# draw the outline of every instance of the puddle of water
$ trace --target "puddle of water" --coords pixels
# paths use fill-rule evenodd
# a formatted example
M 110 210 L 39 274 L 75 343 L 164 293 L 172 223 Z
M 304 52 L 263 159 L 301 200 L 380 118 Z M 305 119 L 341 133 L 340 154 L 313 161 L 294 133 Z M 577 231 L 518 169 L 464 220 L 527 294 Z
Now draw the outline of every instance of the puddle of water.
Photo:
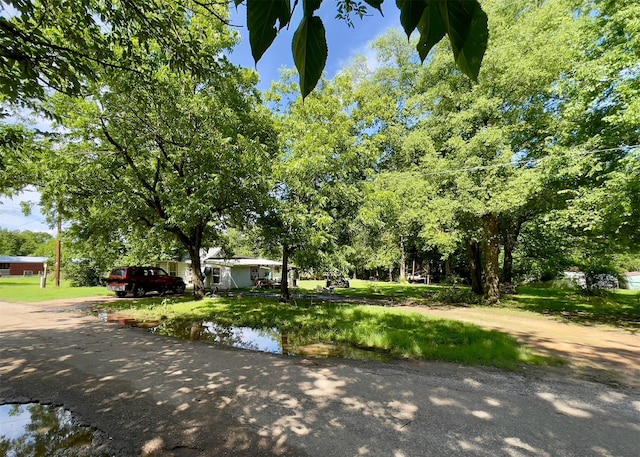
M 14 404 L 0 405 L 0 454 L 9 457 L 41 457 L 55 455 L 58 451 L 74 449 L 90 448 L 94 432 L 86 427 L 79 426 L 70 412 L 58 407 L 33 403 L 28 404 Z
M 161 323 L 158 321 L 143 321 L 128 317 L 117 314 L 110 314 L 100 312 L 102 313 L 98 313 L 98 317 L 102 322 L 113 323 L 117 323 L 121 325 L 125 325 L 129 326 L 152 329 L 156 327 Z
M 103 313 L 99 317 L 105 322 L 111 322 L 138 327 L 149 328 L 152 333 L 184 339 L 207 341 L 243 349 L 280 354 L 320 358 L 333 357 L 361 360 L 388 361 L 390 356 L 383 353 L 354 347 L 347 344 L 335 344 L 305 340 L 304 334 L 290 334 L 282 333 L 277 329 L 260 330 L 247 327 L 228 326 L 213 321 L 195 322 L 190 322 L 175 320 L 166 320 L 160 323 L 156 322 L 140 321 L 116 315 L 107 315 Z

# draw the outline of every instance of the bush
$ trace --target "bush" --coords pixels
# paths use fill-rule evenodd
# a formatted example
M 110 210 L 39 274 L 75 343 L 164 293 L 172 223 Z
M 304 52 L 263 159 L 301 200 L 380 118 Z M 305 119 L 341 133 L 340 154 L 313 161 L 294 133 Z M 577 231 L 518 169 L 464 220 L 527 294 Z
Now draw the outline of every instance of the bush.
M 447 285 L 451 285 L 464 284 L 465 280 L 460 276 L 453 274 L 448 274 L 441 282 L 441 284 Z
M 82 260 L 76 260 L 68 262 L 64 265 L 64 275 L 70 282 L 72 287 L 97 286 L 104 285 L 105 281 L 100 268 L 92 261 L 88 259 L 84 259 Z
M 472 290 L 468 288 L 457 287 L 449 287 L 443 288 L 435 292 L 429 293 L 429 298 L 434 301 L 443 303 L 454 304 L 478 304 L 482 303 L 483 299 L 481 296 L 475 294 Z

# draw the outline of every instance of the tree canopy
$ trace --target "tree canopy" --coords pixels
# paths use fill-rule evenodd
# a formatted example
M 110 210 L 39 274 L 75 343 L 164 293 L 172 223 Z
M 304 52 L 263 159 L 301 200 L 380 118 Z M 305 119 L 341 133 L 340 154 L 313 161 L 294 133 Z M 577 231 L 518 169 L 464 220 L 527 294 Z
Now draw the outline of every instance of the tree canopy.
M 245 251 L 257 248 L 236 232 L 252 230 L 250 238 L 302 267 L 320 271 L 406 279 L 408 270 L 469 282 L 474 291 L 494 303 L 515 279 L 548 278 L 571 266 L 593 271 L 620 264 L 614 258 L 624 251 L 629 265 L 635 265 L 640 217 L 638 99 L 640 80 L 636 2 L 603 0 L 483 1 L 491 34 L 486 52 L 478 42 L 470 50 L 482 50 L 482 72 L 468 72 L 460 62 L 472 55 L 449 34 L 459 29 L 436 26 L 458 16 L 456 8 L 465 6 L 471 41 L 485 17 L 477 1 L 433 2 L 398 2 L 404 31 L 393 30 L 375 40 L 376 66 L 369 68 L 365 57 L 357 57 L 331 80 L 320 77 L 324 57 L 324 26 L 316 15 L 320 1 L 302 1 L 304 16 L 294 39 L 300 83 L 292 70 L 266 94 L 266 108 L 255 90 L 255 73 L 232 66 L 222 53 L 236 38 L 224 25 L 227 5 L 219 6 L 219 20 L 198 14 L 174 23 L 173 36 L 192 40 L 186 60 L 178 62 L 167 41 L 138 37 L 126 46 L 127 70 L 92 61 L 90 79 L 78 73 L 84 98 L 41 92 L 42 105 L 64 123 L 62 141 L 45 140 L 18 126 L 3 126 L 0 159 L 4 170 L 3 193 L 32 182 L 41 186 L 47 207 L 74 222 L 68 234 L 89 251 L 107 246 L 135 257 L 174 255 L 181 249 L 190 253 L 198 283 L 199 248 L 224 243 L 228 234 Z M 291 18 L 291 2 L 246 1 L 253 56 L 258 60 Z M 347 19 L 383 2 L 337 1 L 338 18 Z
M 205 70 L 209 62 L 217 60 L 220 50 L 230 48 L 238 38 L 219 27 L 227 22 L 228 12 L 226 6 L 215 3 L 186 0 L 155 0 L 140 2 L 133 0 L 121 0 L 106 2 L 94 0 L 81 0 L 69 2 L 64 0 L 7 0 L 2 3 L 2 15 L 0 19 L 0 91 L 6 101 L 33 106 L 35 100 L 43 100 L 50 89 L 70 95 L 85 95 L 88 83 L 97 80 L 102 71 L 123 71 L 133 78 L 142 79 L 148 75 L 148 67 L 143 66 L 138 48 L 143 47 L 147 52 L 162 56 L 172 68 L 182 68 L 197 73 Z
M 82 94 L 87 83 L 95 80 L 101 70 L 118 70 L 130 73 L 132 77 L 145 78 L 146 72 L 137 59 L 136 46 L 142 46 L 155 53 L 162 54 L 173 68 L 184 68 L 198 72 L 202 61 L 194 58 L 216 60 L 220 47 L 213 47 L 203 54 L 201 36 L 215 30 L 214 24 L 228 24 L 228 2 L 211 2 L 195 0 L 155 0 L 140 2 L 129 0 L 102 2 L 95 0 L 66 1 L 62 0 L 7 0 L 1 4 L 0 32 L 0 92 L 8 102 L 34 106 L 34 100 L 42 100 L 50 89 L 69 94 Z M 477 0 L 446 2 L 431 0 L 396 1 L 400 14 L 400 22 L 409 37 L 417 28 L 420 38 L 417 49 L 422 61 L 436 43 L 448 35 L 455 59 L 460 69 L 472 78 L 477 77 L 487 41 L 487 18 Z M 302 0 L 303 16 L 292 41 L 293 56 L 300 76 L 300 86 L 303 96 L 309 95 L 321 77 L 328 53 L 323 22 L 316 14 L 322 0 Z M 247 0 L 247 25 L 252 53 L 256 63 L 273 42 L 279 30 L 288 25 L 298 2 Z M 363 2 L 351 0 L 337 0 L 336 5 L 336 20 L 350 20 L 353 14 L 364 17 L 369 6 L 382 11 L 383 0 L 367 0 Z M 226 47 L 232 45 L 237 37 L 223 33 Z M 234 0 L 238 6 L 244 0 Z

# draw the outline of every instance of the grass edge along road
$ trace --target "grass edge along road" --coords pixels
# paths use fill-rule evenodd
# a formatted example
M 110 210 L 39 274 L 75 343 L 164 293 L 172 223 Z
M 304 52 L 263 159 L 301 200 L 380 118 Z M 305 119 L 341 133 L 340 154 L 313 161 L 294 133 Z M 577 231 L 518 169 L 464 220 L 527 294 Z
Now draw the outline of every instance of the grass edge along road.
M 167 322 L 176 321 L 184 322 L 211 321 L 223 326 L 248 327 L 258 330 L 277 330 L 288 335 L 289 342 L 301 346 L 318 343 L 348 344 L 358 348 L 380 351 L 395 358 L 423 359 L 462 363 L 469 365 L 486 365 L 513 370 L 523 363 L 538 364 L 558 364 L 559 360 L 543 356 L 518 343 L 515 338 L 505 333 L 494 330 L 486 330 L 476 325 L 448 319 L 431 318 L 419 313 L 382 306 L 300 301 L 296 304 L 284 303 L 269 297 L 220 297 L 194 301 L 153 298 L 138 300 L 123 300 L 103 305 L 106 310 L 142 320 Z
M 506 334 L 451 320 L 429 318 L 388 307 L 340 303 L 341 298 L 354 297 L 390 300 L 394 303 L 438 304 L 437 298 L 454 299 L 465 296 L 468 291 L 466 287 L 436 286 L 352 281 L 352 289 L 336 289 L 330 303 L 298 299 L 297 305 L 285 305 L 265 296 L 236 298 L 225 298 L 195 302 L 188 297 L 150 297 L 139 300 L 125 299 L 107 306 L 129 316 L 145 319 L 212 320 L 227 325 L 243 326 L 266 330 L 277 329 L 303 344 L 317 342 L 347 343 L 357 347 L 380 350 L 394 357 L 439 360 L 476 365 L 481 364 L 513 369 L 520 363 L 555 364 L 558 360 L 543 357 L 518 344 L 514 338 Z M 636 323 L 640 314 L 640 294 L 630 291 L 609 292 L 602 297 L 584 297 L 573 289 L 519 288 L 519 294 L 505 297 L 502 307 L 558 316 L 564 320 L 572 320 L 584 323 Z M 0 299 L 11 301 L 27 301 L 31 302 L 80 297 L 112 296 L 105 287 L 83 288 L 67 287 L 40 289 L 38 278 L 3 278 L 0 282 Z M 302 281 L 298 292 L 312 293 L 321 282 Z

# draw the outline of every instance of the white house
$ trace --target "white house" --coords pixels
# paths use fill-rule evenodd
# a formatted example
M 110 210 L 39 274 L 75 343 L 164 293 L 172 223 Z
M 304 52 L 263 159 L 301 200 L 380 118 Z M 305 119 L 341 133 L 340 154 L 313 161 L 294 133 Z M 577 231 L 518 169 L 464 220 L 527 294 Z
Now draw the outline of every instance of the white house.
M 228 259 L 214 256 L 206 256 L 202 261 L 204 277 L 205 288 L 209 289 L 218 288 L 216 289 L 226 290 L 238 288 L 247 288 L 255 286 L 258 279 L 265 278 L 272 280 L 278 280 L 281 276 L 282 266 L 282 262 L 261 258 L 255 258 L 243 256 L 234 256 Z
M 186 284 L 191 284 L 192 280 L 191 265 L 190 261 L 157 261 L 153 262 L 152 266 L 163 268 L 170 276 L 177 277 L 182 277 Z
M 215 248 L 201 254 L 201 266 L 203 271 L 205 288 L 223 290 L 254 287 L 259 279 L 267 278 L 269 280 L 279 281 L 281 277 L 282 262 L 263 258 L 256 258 L 245 256 L 234 256 L 226 259 L 222 254 L 220 249 Z M 153 266 L 160 267 L 167 271 L 171 276 L 179 276 L 183 278 L 188 287 L 193 285 L 191 263 L 189 259 L 185 261 L 154 261 Z

